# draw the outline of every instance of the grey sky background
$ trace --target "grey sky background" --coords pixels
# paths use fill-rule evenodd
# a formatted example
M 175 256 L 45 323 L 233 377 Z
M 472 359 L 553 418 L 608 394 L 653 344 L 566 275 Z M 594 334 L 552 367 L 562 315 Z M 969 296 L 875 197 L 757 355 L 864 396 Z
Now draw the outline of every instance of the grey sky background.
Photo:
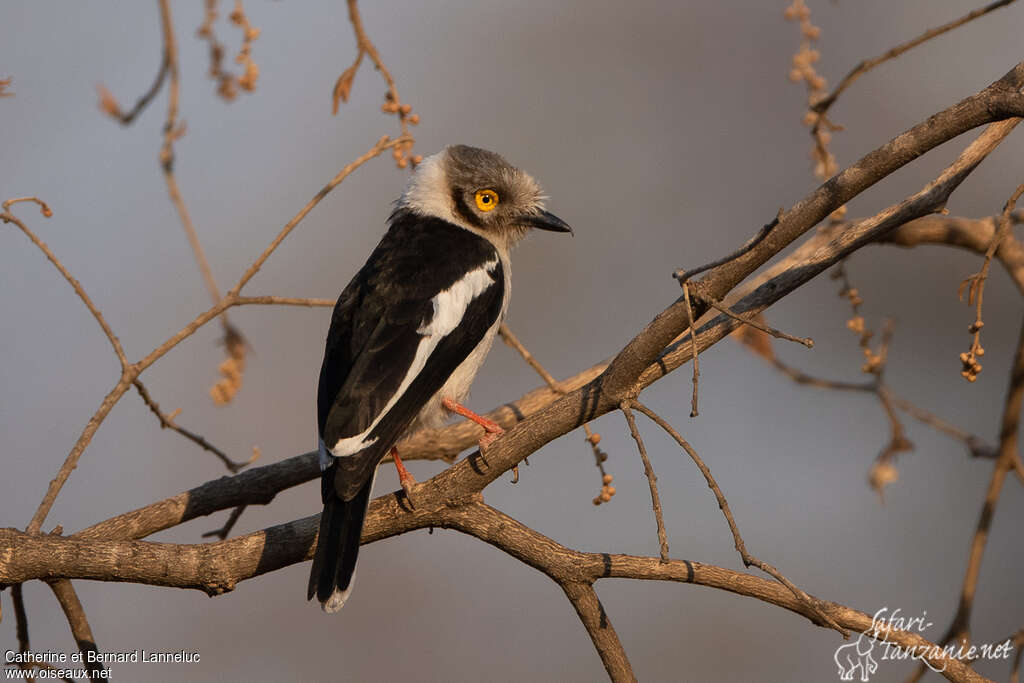
M 716 258 L 745 241 L 760 225 L 813 189 L 802 87 L 786 80 L 799 29 L 781 17 L 785 2 L 365 3 L 363 19 L 406 100 L 421 117 L 416 150 L 426 155 L 457 141 L 490 148 L 537 176 L 551 197 L 548 207 L 575 227 L 576 237 L 534 234 L 514 254 L 510 327 L 555 376 L 566 376 L 612 355 L 679 293 L 670 272 Z M 343 613 L 330 617 L 304 601 L 307 563 L 243 583 L 223 597 L 141 586 L 76 582 L 102 651 L 200 651 L 200 664 L 114 666 L 118 680 L 587 681 L 604 677 L 600 661 L 562 592 L 544 576 L 468 536 L 416 532 L 366 547 L 361 555 L 358 587 Z M 991 464 L 970 460 L 960 445 L 918 424 L 906 424 L 917 450 L 903 456 L 883 506 L 865 482 L 870 463 L 887 439 L 887 421 L 874 400 L 796 387 L 731 341 L 702 354 L 701 417 L 690 421 L 688 367 L 652 386 L 644 400 L 674 422 L 701 453 L 728 497 L 749 548 L 810 592 L 872 613 L 884 606 L 934 621 L 925 637 L 939 638 L 951 619 Z M 25 204 L 16 211 L 56 252 L 101 308 L 133 359 L 141 357 L 207 307 L 208 299 L 156 162 L 167 100 L 162 94 L 132 126 L 124 129 L 97 111 L 94 85 L 102 81 L 127 108 L 149 86 L 159 64 L 160 36 L 156 3 L 93 4 L 37 2 L 1 6 L 0 77 L 12 76 L 14 97 L 0 101 L 0 196 L 40 195 L 54 208 L 50 221 Z M 366 64 L 338 116 L 330 115 L 330 88 L 356 52 L 343 4 L 249 2 L 244 8 L 261 33 L 253 48 L 261 73 L 257 92 L 225 105 L 207 78 L 207 48 L 195 36 L 203 3 L 173 3 L 182 72 L 181 114 L 189 130 L 176 147 L 178 180 L 221 288 L 230 287 L 286 221 L 340 168 L 398 126 L 379 111 L 385 86 Z M 117 377 L 116 357 L 79 299 L 25 237 L 9 226 L 0 233 L 0 385 L 0 526 L 24 527 L 76 437 Z M 967 349 L 972 311 L 956 300 L 957 285 L 981 260 L 949 249 L 870 248 L 855 255 L 847 266 L 873 328 L 889 315 L 898 320 L 887 377 L 897 393 L 994 442 L 1021 315 L 1021 302 L 997 266 L 985 294 L 984 371 L 975 385 L 960 379 L 957 354 Z M 694 586 L 603 580 L 596 587 L 642 681 L 833 680 L 837 635 L 764 603 Z M 183 410 L 178 421 L 241 459 L 259 445 L 265 464 L 306 451 L 315 444 L 314 398 L 329 310 L 249 307 L 230 314 L 252 345 L 243 390 L 229 407 L 214 407 L 207 394 L 222 356 L 216 324 L 204 328 L 142 376 L 162 408 Z M 503 478 L 485 492 L 488 502 L 561 543 L 581 550 L 658 554 L 646 479 L 621 415 L 597 420 L 618 493 L 609 505 L 591 505 L 600 480 L 580 431 L 559 439 L 532 457 L 516 487 Z M 865 75 L 836 105 L 832 118 L 847 126 L 832 146 L 841 166 L 1002 75 L 1021 58 L 1022 8 L 1014 4 Z M 134 393 L 123 398 L 97 434 L 46 522 L 70 532 L 225 474 L 218 461 L 159 425 Z M 407 176 L 384 157 L 363 167 L 315 209 L 245 290 L 251 294 L 336 297 L 376 243 Z M 981 4 L 949 0 L 818 2 L 811 19 L 822 27 L 820 71 L 834 84 L 853 64 Z M 742 568 L 715 500 L 689 459 L 641 419 L 659 481 L 673 557 Z M 811 373 L 857 380 L 861 360 L 836 283 L 822 277 L 768 311 L 773 325 L 815 339 L 815 349 L 778 345 L 781 357 Z M 977 642 L 997 642 L 1024 624 L 1022 486 L 1010 478 L 993 523 L 972 624 Z M 1023 179 L 1020 134 L 1004 143 L 954 196 L 948 208 L 956 215 L 991 216 Z M 498 343 L 475 384 L 471 407 L 486 411 L 540 384 L 514 352 Z M 869 214 L 921 187 L 967 143 L 966 135 L 919 160 L 851 203 L 851 215 Z M 73 651 L 74 644 L 50 590 L 35 582 L 25 587 L 33 649 Z M 312 482 L 244 513 L 237 534 L 317 512 L 320 489 Z M 194 543 L 225 520 L 225 512 L 155 536 L 154 540 Z M 0 650 L 17 647 L 9 593 L 3 593 Z M 902 680 L 910 665 L 884 662 L 874 680 Z M 239 33 L 221 20 L 217 33 L 235 51 Z M 984 674 L 1006 679 L 1008 663 L 978 665 Z M 397 487 L 392 468 L 378 479 L 377 495 Z M 443 465 L 412 463 L 413 474 L 426 479 Z

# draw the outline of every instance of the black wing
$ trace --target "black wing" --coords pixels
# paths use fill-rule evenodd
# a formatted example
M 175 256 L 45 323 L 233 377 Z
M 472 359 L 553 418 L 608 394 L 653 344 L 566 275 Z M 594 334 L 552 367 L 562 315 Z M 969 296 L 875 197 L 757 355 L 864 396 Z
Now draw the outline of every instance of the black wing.
M 429 398 L 439 390 L 450 375 L 473 350 L 500 315 L 505 280 L 496 250 L 487 240 L 467 230 L 441 220 L 399 211 L 392 217 L 390 228 L 367 262 L 343 292 L 335 308 L 328 336 L 318 394 L 318 422 L 320 435 L 329 450 L 341 439 L 360 435 L 372 425 L 400 388 L 424 336 L 420 331 L 434 316 L 433 298 L 470 272 L 492 261 L 498 263 L 488 272 L 492 280 L 470 303 L 457 327 L 438 342 L 421 370 L 365 438 L 374 443 L 362 452 L 337 459 L 336 490 L 344 501 L 353 498 L 379 462 L 412 421 Z

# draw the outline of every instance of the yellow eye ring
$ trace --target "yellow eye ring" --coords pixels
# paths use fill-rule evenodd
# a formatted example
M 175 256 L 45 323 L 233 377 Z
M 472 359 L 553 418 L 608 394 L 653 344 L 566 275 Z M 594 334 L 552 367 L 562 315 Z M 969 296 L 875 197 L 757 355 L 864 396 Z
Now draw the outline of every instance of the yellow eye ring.
M 479 190 L 475 193 L 475 202 L 478 209 L 484 212 L 488 212 L 494 209 L 499 204 L 499 198 L 497 193 L 490 189 L 485 189 Z

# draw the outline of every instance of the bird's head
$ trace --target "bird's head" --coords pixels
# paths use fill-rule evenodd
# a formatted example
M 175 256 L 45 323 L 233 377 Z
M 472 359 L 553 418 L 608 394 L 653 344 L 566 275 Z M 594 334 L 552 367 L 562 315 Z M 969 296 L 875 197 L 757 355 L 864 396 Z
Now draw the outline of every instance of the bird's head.
M 544 196 L 538 184 L 530 175 L 506 162 L 501 156 L 483 149 L 455 144 L 424 160 L 416 169 L 398 205 L 419 214 L 443 219 L 475 232 L 502 246 L 511 246 L 533 228 L 559 232 L 573 232 L 568 224 L 544 209 Z

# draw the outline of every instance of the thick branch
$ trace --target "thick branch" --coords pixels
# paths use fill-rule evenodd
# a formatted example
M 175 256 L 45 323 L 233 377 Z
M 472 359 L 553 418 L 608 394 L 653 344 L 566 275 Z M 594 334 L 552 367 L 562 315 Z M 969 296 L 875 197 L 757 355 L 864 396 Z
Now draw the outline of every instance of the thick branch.
M 1019 91 L 1024 83 L 1024 61 L 993 84 L 908 130 L 862 158 L 826 182 L 791 208 L 778 216 L 778 225 L 750 251 L 731 262 L 718 267 L 700 280 L 704 295 L 721 302 L 729 291 L 769 259 L 855 196 L 885 177 L 935 147 L 973 128 L 1007 118 L 1024 116 L 1024 95 Z M 613 362 L 601 384 L 602 391 L 611 395 L 612 402 L 633 397 L 640 388 L 635 381 L 659 356 L 664 348 L 688 327 L 691 321 L 682 302 L 678 302 L 660 314 L 622 350 Z M 695 313 L 697 319 L 707 311 L 707 305 L 698 300 Z
M 278 492 L 320 477 L 317 454 L 313 451 L 264 466 L 252 468 L 235 476 L 225 476 L 163 500 L 101 522 L 74 534 L 74 538 L 93 539 L 139 539 L 157 532 L 218 511 L 248 504 L 269 504 Z M 451 461 L 459 454 L 477 443 L 479 429 L 469 421 L 460 421 L 443 429 L 419 431 L 398 445 L 405 460 L 426 459 Z M 507 429 L 552 403 L 561 395 L 546 387 L 541 387 L 526 394 L 516 401 L 503 405 L 484 416 Z M 558 383 L 571 390 L 587 384 L 607 366 L 600 364 Z
M 865 245 L 883 238 L 897 227 L 916 218 L 932 213 L 943 207 L 949 196 L 985 157 L 1008 136 L 1021 119 L 1014 118 L 989 125 L 943 173 L 919 192 L 896 205 L 891 206 L 872 217 L 859 222 L 836 234 L 826 244 L 798 250 L 799 258 L 786 259 L 784 269 L 781 263 L 771 278 L 764 281 L 739 301 L 728 305 L 736 312 L 760 312 Z M 687 345 L 675 343 L 664 352 L 657 363 L 652 365 L 641 375 L 638 386 L 646 386 L 673 370 L 690 358 Z M 699 347 L 702 351 L 735 328 L 734 321 L 718 316 L 698 331 Z
M 203 590 L 212 595 L 232 589 L 237 582 L 311 558 L 319 517 L 312 516 L 221 542 L 195 545 L 183 545 L 129 541 L 95 541 L 53 536 L 31 536 L 14 529 L 0 529 L 0 572 L 0 583 L 73 574 L 72 578 L 138 582 Z M 439 504 L 431 500 L 429 512 L 422 496 L 417 498 L 418 508 L 412 512 L 402 512 L 395 495 L 387 495 L 372 502 L 363 536 L 364 544 L 423 527 L 451 528 L 481 539 L 560 582 L 590 584 L 604 577 L 675 581 L 712 587 L 761 600 L 795 612 L 817 623 L 820 618 L 812 608 L 779 583 L 740 572 L 686 560 L 663 562 L 660 558 L 578 552 L 565 547 L 473 498 Z M 844 606 L 814 598 L 816 605 L 841 626 L 857 633 L 873 630 L 872 616 Z M 985 680 L 960 662 L 946 658 L 940 651 L 926 650 L 925 657 L 951 681 L 981 681 Z M 934 645 L 916 633 L 882 628 L 877 637 L 905 648 L 929 648 Z
M 236 473 L 254 461 L 256 457 L 256 451 L 248 461 L 242 462 L 237 462 L 233 460 L 224 452 L 207 441 L 204 437 L 178 425 L 171 415 L 167 415 L 161 411 L 159 405 L 154 401 L 146 388 L 141 381 L 136 379 L 133 383 L 140 396 L 146 405 L 157 418 L 162 429 L 167 428 L 180 434 L 203 449 L 214 454 L 232 473 Z
M 883 238 L 882 242 L 909 248 L 927 244 L 946 245 L 963 248 L 984 255 L 995 238 L 997 230 L 997 217 L 969 218 L 933 215 L 922 217 L 901 226 Z M 1024 295 L 1024 247 L 1011 233 L 1006 235 L 999 244 L 995 254 L 1020 292 Z M 1011 221 L 1018 224 L 1024 221 L 1024 212 L 1018 211 L 1011 215 Z
M 655 345 L 661 349 L 684 331 L 689 322 L 683 301 L 677 301 L 660 315 L 621 352 L 602 375 L 589 384 L 563 397 L 541 413 L 526 420 L 507 432 L 488 449 L 487 469 L 474 465 L 475 461 L 459 463 L 431 480 L 433 484 L 446 490 L 467 493 L 479 491 L 503 473 L 551 440 L 617 407 L 614 401 L 619 392 L 633 395 L 691 358 L 687 344 L 677 344 L 664 352 L 653 364 L 646 365 L 624 389 L 622 380 L 636 369 L 636 361 L 643 359 Z M 1020 119 L 1015 118 L 991 125 L 934 181 L 917 194 L 836 236 L 830 243 L 762 285 L 732 308 L 736 312 L 760 311 L 819 274 L 855 250 L 879 238 L 908 220 L 930 213 L 943 206 L 949 195 L 969 174 L 1009 133 Z M 716 319 L 698 333 L 698 349 L 703 350 L 727 335 L 735 325 L 735 321 Z M 714 271 L 703 281 L 706 295 L 720 298 L 724 293 L 714 294 L 718 289 L 730 284 L 732 277 L 744 274 L 729 264 Z M 761 252 L 763 244 L 774 241 L 774 234 L 742 259 Z M 708 308 L 699 301 L 695 317 L 699 317 Z M 780 222 L 778 230 L 790 220 L 787 213 Z M 1024 75 L 1024 62 L 1018 70 Z
M 252 301 L 242 300 L 237 293 L 253 276 L 295 226 L 332 190 L 360 166 L 400 142 L 402 138 L 391 140 L 384 135 L 369 151 L 346 166 L 300 210 L 242 276 L 231 292 L 138 362 L 124 366 L 121 377 L 116 385 L 105 397 L 85 427 L 49 486 L 28 527 L 28 531 L 34 533 L 40 530 L 61 489 L 76 466 L 81 455 L 113 407 L 142 372 L 205 324 L 230 307 L 247 303 L 267 303 L 259 300 Z
M 606 402 L 598 403 L 602 373 L 605 364 L 598 364 L 562 384 L 572 392 L 557 402 L 558 395 L 548 389 L 535 390 L 515 403 L 488 414 L 489 418 L 510 430 L 491 447 L 487 462 L 490 468 L 479 458 L 473 457 L 430 480 L 431 487 L 439 490 L 472 492 L 478 490 L 549 440 L 610 409 Z M 243 504 L 269 502 L 277 491 L 315 478 L 315 455 L 311 453 L 284 462 L 252 470 L 237 477 L 267 477 L 267 482 L 282 477 L 269 491 L 259 487 L 234 488 L 232 480 L 225 478 L 95 526 L 82 532 L 93 537 L 138 538 L 198 516 Z M 860 244 L 884 234 L 887 223 L 901 223 L 908 217 L 899 209 L 908 203 L 915 205 L 913 199 L 883 213 L 889 222 L 878 217 L 861 222 L 816 251 L 813 264 L 802 258 L 753 292 L 736 310 L 762 308 L 795 288 L 795 275 L 808 279 L 836 261 L 851 248 L 849 243 Z M 425 451 L 451 458 L 469 446 L 475 437 L 473 425 L 461 423 L 439 432 L 431 431 L 417 433 L 402 449 L 413 457 Z M 952 168 L 963 162 L 972 168 L 1013 125 L 1009 121 L 977 140 Z M 688 358 L 684 347 L 668 350 L 659 367 L 646 373 L 641 380 L 646 385 L 677 367 Z M 718 318 L 704 327 L 698 336 L 700 350 L 707 348 L 731 331 L 730 321 Z M 542 413 L 535 419 L 523 419 L 542 407 Z
M 559 584 L 572 604 L 599 654 L 611 681 L 637 681 L 624 649 L 592 584 L 578 582 Z

